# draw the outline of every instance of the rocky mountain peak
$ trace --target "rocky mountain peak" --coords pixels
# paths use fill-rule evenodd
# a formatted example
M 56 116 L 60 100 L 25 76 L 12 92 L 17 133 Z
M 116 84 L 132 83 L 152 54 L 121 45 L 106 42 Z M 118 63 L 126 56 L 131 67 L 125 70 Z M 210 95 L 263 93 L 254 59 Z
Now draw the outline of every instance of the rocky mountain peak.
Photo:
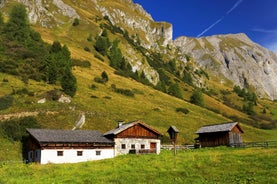
M 216 35 L 207 37 L 193 38 L 181 37 L 174 40 L 174 44 L 179 48 L 181 54 L 187 54 L 192 56 L 199 65 L 214 72 L 215 74 L 219 74 L 234 82 L 234 84 L 242 87 L 253 86 L 261 97 L 266 97 L 272 99 L 272 100 L 277 99 L 277 54 L 266 49 L 250 40 L 243 32 L 238 34 Z

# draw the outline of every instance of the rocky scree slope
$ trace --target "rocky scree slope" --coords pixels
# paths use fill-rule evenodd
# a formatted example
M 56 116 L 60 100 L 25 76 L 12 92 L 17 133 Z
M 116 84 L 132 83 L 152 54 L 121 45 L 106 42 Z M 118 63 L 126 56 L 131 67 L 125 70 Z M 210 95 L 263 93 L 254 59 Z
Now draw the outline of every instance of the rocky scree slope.
M 276 101 L 277 97 L 277 54 L 264 48 L 250 40 L 245 34 L 241 33 L 239 34 L 217 35 L 207 37 L 197 38 L 180 37 L 174 40 L 174 45 L 179 48 L 180 54 L 190 54 L 200 66 L 211 71 L 216 74 L 220 74 L 241 87 L 254 87 L 257 93 L 261 97 L 266 97 Z

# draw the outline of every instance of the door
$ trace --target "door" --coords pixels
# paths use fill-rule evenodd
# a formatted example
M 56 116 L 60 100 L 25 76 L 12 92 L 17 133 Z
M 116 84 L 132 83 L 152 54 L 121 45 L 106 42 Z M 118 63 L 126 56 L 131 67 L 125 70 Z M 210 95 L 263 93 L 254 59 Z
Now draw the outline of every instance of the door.
M 151 142 L 150 144 L 150 148 L 151 152 L 156 153 L 156 143 Z

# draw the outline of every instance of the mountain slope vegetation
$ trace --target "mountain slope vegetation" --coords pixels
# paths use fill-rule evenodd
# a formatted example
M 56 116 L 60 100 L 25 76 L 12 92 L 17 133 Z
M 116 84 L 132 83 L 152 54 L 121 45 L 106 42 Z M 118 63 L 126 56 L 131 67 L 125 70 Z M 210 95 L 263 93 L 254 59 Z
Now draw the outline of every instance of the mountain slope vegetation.
M 5 34 L 1 34 L 0 38 L 6 41 L 1 41 L 0 52 L 1 63 L 0 84 L 0 124 L 2 128 L 0 140 L 5 143 L 6 149 L 15 146 L 14 157 L 20 158 L 20 144 L 11 131 L 20 132 L 27 126 L 35 126 L 43 128 L 64 129 L 72 129 L 82 113 L 87 117 L 82 129 L 95 129 L 105 132 L 115 127 L 118 120 L 130 121 L 140 119 L 164 133 L 162 143 L 169 143 L 170 141 L 166 132 L 170 125 L 175 125 L 180 131 L 179 144 L 192 144 L 197 136 L 193 133 L 203 125 L 220 123 L 228 121 L 239 121 L 246 133 L 243 137 L 245 141 L 260 141 L 277 139 L 271 131 L 259 129 L 275 128 L 276 121 L 271 118 L 277 103 L 268 100 L 255 98 L 255 89 L 235 86 L 233 82 L 225 78 L 224 84 L 220 82 L 221 78 L 215 75 L 207 69 L 201 68 L 194 57 L 186 54 L 182 55 L 186 62 L 179 59 L 178 49 L 169 44 L 165 44 L 167 40 L 165 30 L 171 26 L 165 23 L 156 23 L 151 21 L 151 16 L 137 8 L 134 12 L 125 7 L 138 6 L 127 0 L 107 1 L 84 1 L 80 2 L 67 0 L 60 4 L 55 1 L 46 1 L 39 6 L 24 1 L 28 13 L 42 9 L 36 22 L 30 27 L 23 9 L 23 21 L 26 31 L 23 40 L 21 36 L 16 39 Z M 156 31 L 153 37 L 149 37 L 142 28 L 130 29 L 129 21 L 114 22 L 123 20 L 108 12 L 120 11 L 122 15 L 129 13 L 139 15 L 139 20 L 147 20 L 149 25 L 148 29 Z M 13 30 L 5 31 L 6 27 L 12 19 L 12 15 L 4 12 L 11 12 L 16 1 L 8 1 L 3 7 L 3 12 L 4 21 L 0 21 L 1 32 L 11 34 Z M 59 98 L 66 94 L 72 97 L 70 103 L 57 102 Z M 26 126 L 24 116 L 33 116 L 32 124 Z M 192 97 L 195 91 L 199 92 L 198 97 Z M 139 26 L 138 22 L 133 22 L 134 27 Z M 44 98 L 46 103 L 37 103 Z M 91 11 L 81 7 L 92 7 Z M 21 4 L 14 6 L 23 8 Z M 127 2 L 128 6 L 122 5 Z M 24 133 L 18 135 L 24 136 Z

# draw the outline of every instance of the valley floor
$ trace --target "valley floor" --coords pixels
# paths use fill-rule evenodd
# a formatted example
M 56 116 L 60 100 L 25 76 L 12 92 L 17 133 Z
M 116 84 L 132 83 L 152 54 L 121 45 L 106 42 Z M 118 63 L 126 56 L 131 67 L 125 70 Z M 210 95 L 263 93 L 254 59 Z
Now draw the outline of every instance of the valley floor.
M 22 183 L 26 184 L 31 183 L 119 183 L 277 183 L 277 148 L 272 148 L 268 149 L 262 148 L 256 148 L 238 149 L 222 147 L 201 149 L 177 151 L 177 155 L 175 157 L 172 151 L 163 150 L 160 155 L 130 155 L 120 156 L 113 159 L 73 164 L 65 164 L 57 165 L 51 164 L 45 165 L 0 162 L 0 183 Z

